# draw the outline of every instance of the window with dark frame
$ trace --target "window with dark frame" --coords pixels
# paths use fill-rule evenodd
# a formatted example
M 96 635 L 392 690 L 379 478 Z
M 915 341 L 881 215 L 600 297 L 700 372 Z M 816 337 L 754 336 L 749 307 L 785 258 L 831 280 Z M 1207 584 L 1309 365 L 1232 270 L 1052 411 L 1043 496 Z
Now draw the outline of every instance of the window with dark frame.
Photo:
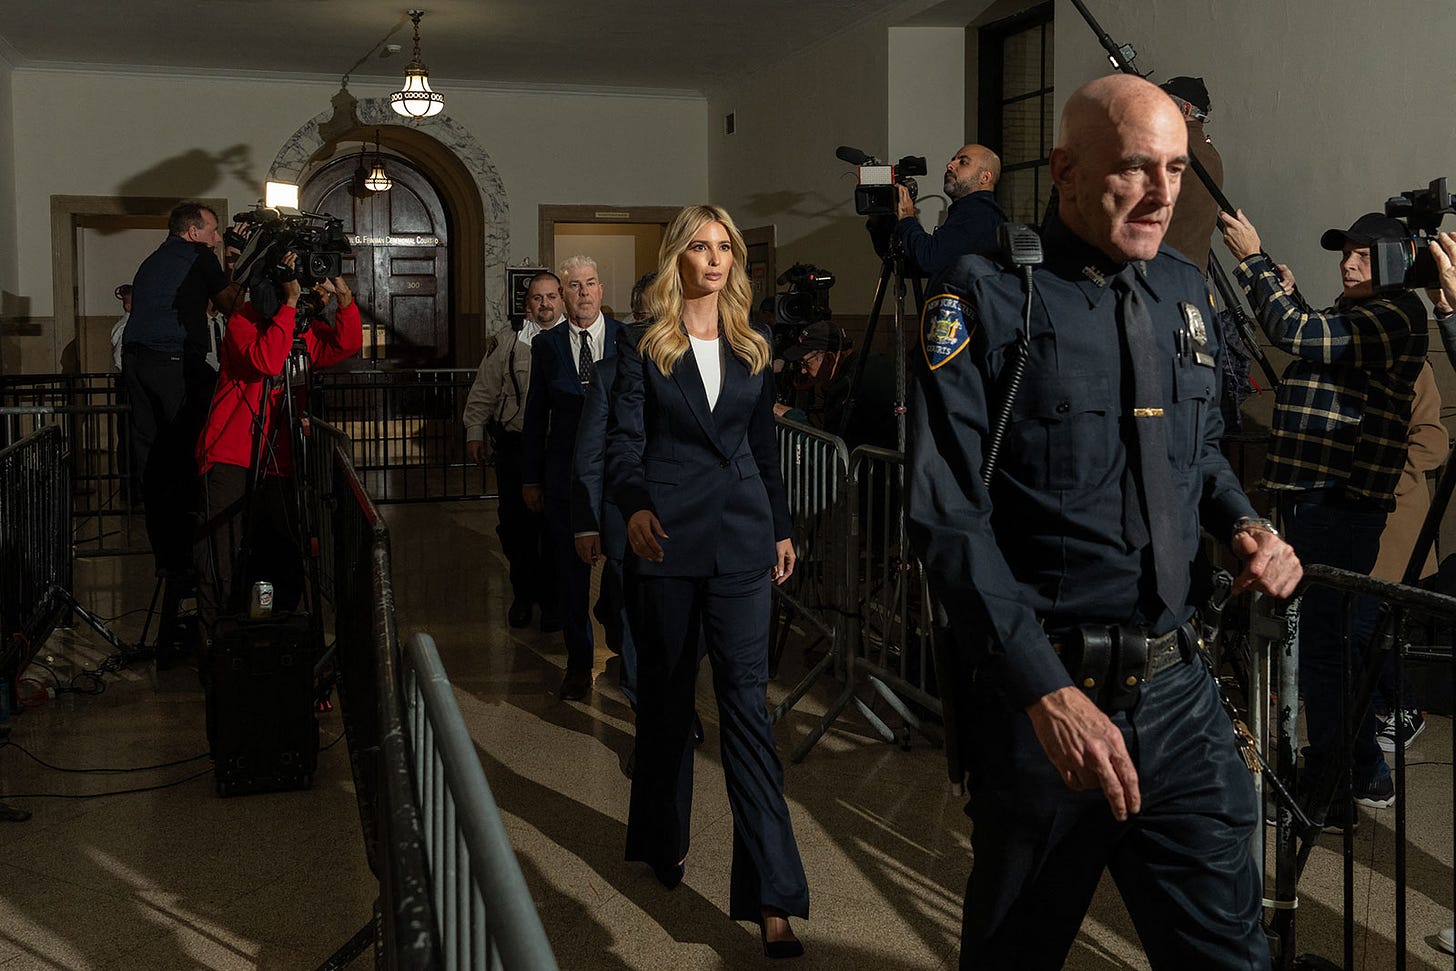
M 1047 3 L 979 29 L 979 89 L 978 124 L 980 141 L 1001 156 L 1002 174 L 996 190 L 997 198 L 1010 221 L 1039 224 L 1050 192 L 1049 154 L 1055 138 L 1053 108 L 1053 3 Z

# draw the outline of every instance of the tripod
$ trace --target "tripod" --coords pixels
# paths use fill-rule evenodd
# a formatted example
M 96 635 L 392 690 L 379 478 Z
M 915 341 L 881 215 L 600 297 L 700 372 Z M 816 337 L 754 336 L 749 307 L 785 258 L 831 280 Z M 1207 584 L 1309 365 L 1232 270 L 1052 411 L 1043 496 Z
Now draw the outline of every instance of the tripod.
M 904 302 L 908 260 L 899 238 L 892 234 L 882 253 L 881 268 L 861 351 L 855 362 L 842 412 L 834 434 L 843 439 L 862 383 L 869 350 L 877 330 L 886 293 L 892 287 L 895 295 L 893 320 L 896 348 L 895 364 L 896 386 L 895 408 L 897 431 L 897 448 L 903 452 L 905 447 L 906 382 L 907 364 L 905 355 L 904 324 Z M 923 306 L 923 293 L 920 276 L 909 274 L 914 300 L 913 314 L 918 319 Z M 898 484 L 903 490 L 903 466 Z

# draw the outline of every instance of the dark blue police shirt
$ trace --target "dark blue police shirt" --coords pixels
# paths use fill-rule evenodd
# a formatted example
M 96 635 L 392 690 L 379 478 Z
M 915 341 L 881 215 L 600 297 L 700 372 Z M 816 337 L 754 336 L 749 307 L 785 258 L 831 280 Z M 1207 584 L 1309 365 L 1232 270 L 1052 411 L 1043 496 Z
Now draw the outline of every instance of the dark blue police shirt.
M 206 310 L 208 300 L 227 286 L 227 280 L 214 251 L 204 244 L 190 242 L 178 235 L 171 235 L 140 265 L 133 282 L 132 309 L 123 342 L 169 353 L 181 353 L 185 348 L 188 354 L 205 357 L 209 349 Z
M 1130 494 L 1126 442 L 1131 440 L 1131 368 L 1124 366 L 1112 276 L 1122 268 L 1051 218 L 1044 234 L 1045 264 L 1036 270 L 1029 359 L 989 493 L 981 482 L 985 441 L 1003 400 L 1006 363 L 1024 320 L 1020 277 L 979 256 L 961 260 L 928 290 L 909 422 L 907 504 L 910 535 L 959 642 L 998 673 L 1011 701 L 1022 707 L 1071 682 L 1043 632 L 1082 623 L 1141 624 L 1160 634 L 1192 616 L 1192 605 L 1171 613 L 1158 606 L 1142 514 Z M 1220 540 L 1230 537 L 1235 519 L 1256 515 L 1218 446 L 1222 430 L 1213 310 L 1199 269 L 1165 246 L 1154 260 L 1139 264 L 1140 289 L 1168 364 L 1164 386 L 1170 461 L 1186 560 L 1195 558 L 1202 520 Z M 1201 360 L 1182 333 L 1196 330 L 1201 337 Z
M 973 254 L 991 255 L 998 249 L 997 228 L 1007 220 L 992 191 L 984 190 L 966 195 L 951 205 L 944 222 L 933 235 L 927 232 L 913 215 L 900 220 L 895 224 L 895 231 L 908 253 L 924 272 L 932 277 L 948 269 L 960 258 Z

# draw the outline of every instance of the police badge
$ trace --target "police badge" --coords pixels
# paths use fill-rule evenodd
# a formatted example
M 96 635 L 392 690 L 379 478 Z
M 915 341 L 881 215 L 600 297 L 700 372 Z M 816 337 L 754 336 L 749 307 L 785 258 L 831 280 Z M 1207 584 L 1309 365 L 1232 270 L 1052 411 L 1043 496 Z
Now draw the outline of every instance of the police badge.
M 1185 344 L 1192 350 L 1197 364 L 1213 368 L 1216 362 L 1211 352 L 1206 326 L 1199 309 L 1190 303 L 1179 303 L 1185 319 L 1183 332 Z
M 958 296 L 951 294 L 942 294 L 932 298 L 925 303 L 922 316 L 922 347 L 929 369 L 935 370 L 958 354 L 969 342 L 975 321 L 974 308 L 967 308 Z

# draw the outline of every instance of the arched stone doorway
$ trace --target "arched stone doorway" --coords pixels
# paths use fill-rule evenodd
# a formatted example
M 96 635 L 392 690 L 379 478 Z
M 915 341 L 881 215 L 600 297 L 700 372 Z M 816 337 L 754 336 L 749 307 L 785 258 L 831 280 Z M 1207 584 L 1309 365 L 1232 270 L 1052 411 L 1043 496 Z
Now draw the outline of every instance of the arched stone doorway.
M 362 155 L 357 152 L 337 158 L 317 169 L 300 189 L 300 207 L 306 211 L 328 213 L 340 218 L 353 250 L 343 265 L 364 320 L 364 347 L 360 359 L 365 367 L 435 368 L 452 366 L 455 357 L 450 308 L 449 225 L 438 189 L 414 166 L 397 155 Z M 385 160 L 393 185 L 387 192 L 372 192 L 363 185 L 365 158 Z
M 489 155 L 463 126 L 444 114 L 417 124 L 399 124 L 386 99 L 365 99 L 354 105 L 358 125 L 339 127 L 333 112 L 321 112 L 302 126 L 283 145 L 270 168 L 268 178 L 304 185 L 315 172 L 362 143 L 374 144 L 377 129 L 380 148 L 407 160 L 436 188 L 443 203 L 450 229 L 449 278 L 453 365 L 474 368 L 484 351 L 488 328 L 497 330 L 506 325 L 505 265 L 509 244 L 508 207 L 504 185 Z M 326 139 L 319 129 L 330 122 L 330 137 Z

